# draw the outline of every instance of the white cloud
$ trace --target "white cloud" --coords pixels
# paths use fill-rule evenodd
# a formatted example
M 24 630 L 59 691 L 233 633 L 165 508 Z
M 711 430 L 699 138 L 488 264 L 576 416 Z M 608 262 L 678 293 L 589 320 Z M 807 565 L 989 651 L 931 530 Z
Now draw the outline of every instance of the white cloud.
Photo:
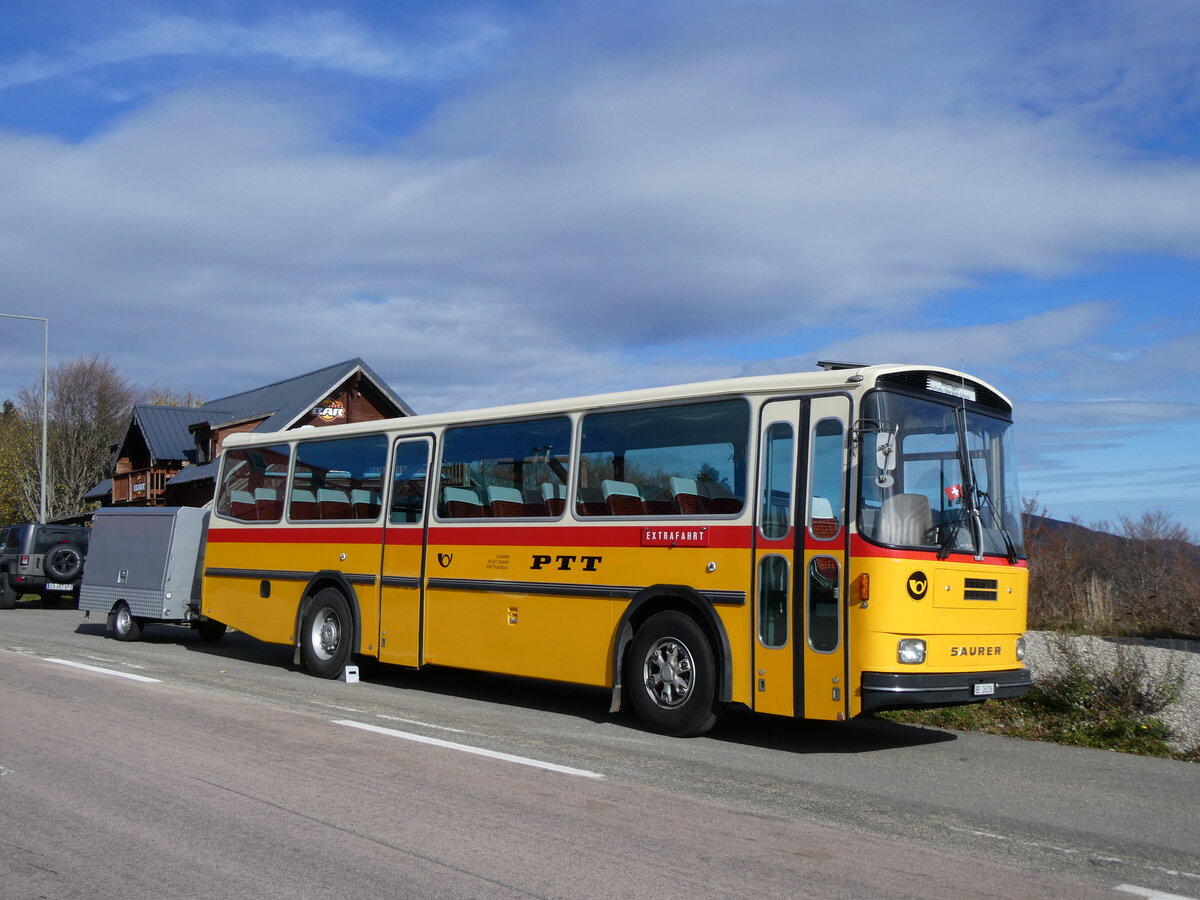
M 210 16 L 199 18 L 175 14 L 145 16 L 112 33 L 75 42 L 67 52 L 56 54 L 29 52 L 0 67 L 0 89 L 82 74 L 102 67 L 171 58 L 196 58 L 239 61 L 272 60 L 298 67 L 386 81 L 432 80 L 475 70 L 507 42 L 506 29 L 497 22 L 481 16 L 448 17 L 436 41 L 428 43 L 383 36 L 337 10 L 305 13 L 284 13 L 248 23 Z
M 1037 3 L 994 12 L 948 4 L 862 15 L 821 5 L 696 5 L 685 19 L 644 24 L 551 17 L 490 86 L 444 104 L 420 134 L 367 155 L 334 140 L 347 115 L 325 97 L 262 89 L 194 89 L 163 96 L 79 144 L 0 134 L 2 278 L 13 294 L 55 315 L 56 352 L 64 357 L 101 348 L 142 379 L 216 394 L 360 353 L 421 408 L 474 405 L 477 399 L 520 399 L 729 374 L 741 364 L 710 348 L 787 335 L 825 355 L 978 364 L 1032 382 L 1053 362 L 1060 386 L 1081 385 L 1103 368 L 1075 345 L 1105 339 L 1117 314 L 1112 303 L 1086 302 L 1038 315 L 1008 310 L 935 330 L 905 324 L 931 297 L 1000 271 L 1050 277 L 1114 252 L 1196 255 L 1200 245 L 1200 164 L 1151 158 L 1129 144 L 1145 134 L 1107 117 L 1147 104 L 1170 118 L 1195 101 L 1195 90 L 1168 104 L 1161 84 L 1180 86 L 1195 66 L 1188 29 L 1165 29 L 1120 3 L 1081 21 L 1043 20 Z M 137 26 L 63 55 L 0 67 L 0 84 L 155 55 L 267 58 L 373 79 L 399 80 L 454 70 L 512 37 L 486 19 L 469 20 L 436 47 L 375 30 L 340 13 L 265 20 L 256 25 L 172 17 Z M 1086 46 L 1056 40 L 1068 25 L 1084 28 Z M 861 337 L 830 342 L 823 335 L 832 327 Z

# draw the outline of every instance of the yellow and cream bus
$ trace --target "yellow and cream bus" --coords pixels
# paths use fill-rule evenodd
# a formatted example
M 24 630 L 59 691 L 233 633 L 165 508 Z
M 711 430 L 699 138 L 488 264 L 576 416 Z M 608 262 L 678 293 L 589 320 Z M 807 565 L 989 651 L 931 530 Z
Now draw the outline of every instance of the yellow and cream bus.
M 650 729 L 677 735 L 701 734 L 731 704 L 776 715 L 838 721 L 884 709 L 950 705 L 1024 694 L 1032 681 L 1023 663 L 1027 584 L 1008 399 L 978 379 L 943 368 L 824 363 L 822 372 L 738 379 L 284 433 L 231 435 L 226 441 L 206 551 L 202 613 L 261 640 L 295 646 L 296 660 L 317 676 L 337 677 L 354 654 L 401 666 L 449 666 L 611 688 L 613 712 L 627 701 Z

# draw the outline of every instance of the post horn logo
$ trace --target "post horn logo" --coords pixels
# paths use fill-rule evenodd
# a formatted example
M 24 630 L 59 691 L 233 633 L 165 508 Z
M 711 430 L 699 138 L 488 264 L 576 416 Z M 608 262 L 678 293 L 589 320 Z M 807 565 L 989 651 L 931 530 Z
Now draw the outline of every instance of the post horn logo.
M 444 568 L 449 567 L 452 562 L 453 554 L 449 553 L 438 553 L 437 558 L 439 565 Z
M 924 598 L 928 590 L 928 579 L 924 572 L 918 571 L 913 573 L 908 577 L 907 584 L 907 590 L 910 597 L 914 600 L 920 600 Z

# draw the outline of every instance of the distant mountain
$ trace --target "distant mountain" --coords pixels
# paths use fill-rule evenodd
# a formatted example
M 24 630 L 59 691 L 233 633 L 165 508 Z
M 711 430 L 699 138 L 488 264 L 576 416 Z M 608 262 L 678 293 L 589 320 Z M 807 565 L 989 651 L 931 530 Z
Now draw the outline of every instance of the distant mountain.
M 1128 543 L 1130 539 L 1075 523 L 1034 514 L 1024 514 L 1023 519 L 1023 528 L 1028 539 L 1040 535 L 1077 538 L 1082 543 L 1086 542 L 1097 548 L 1111 547 L 1115 548 Z M 1161 542 L 1173 548 L 1183 556 L 1192 559 L 1200 565 L 1200 545 L 1180 540 L 1166 540 Z

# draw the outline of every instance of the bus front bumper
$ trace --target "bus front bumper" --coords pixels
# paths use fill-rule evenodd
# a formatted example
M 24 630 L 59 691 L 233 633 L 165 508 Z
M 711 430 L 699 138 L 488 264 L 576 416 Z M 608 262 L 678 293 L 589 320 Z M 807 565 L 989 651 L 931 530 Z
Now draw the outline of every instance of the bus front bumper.
M 937 674 L 882 673 L 864 672 L 862 678 L 862 713 L 890 709 L 909 709 L 958 705 L 988 699 L 1017 697 L 1025 695 L 1033 684 L 1030 670 L 1022 668 L 1002 671 Z

